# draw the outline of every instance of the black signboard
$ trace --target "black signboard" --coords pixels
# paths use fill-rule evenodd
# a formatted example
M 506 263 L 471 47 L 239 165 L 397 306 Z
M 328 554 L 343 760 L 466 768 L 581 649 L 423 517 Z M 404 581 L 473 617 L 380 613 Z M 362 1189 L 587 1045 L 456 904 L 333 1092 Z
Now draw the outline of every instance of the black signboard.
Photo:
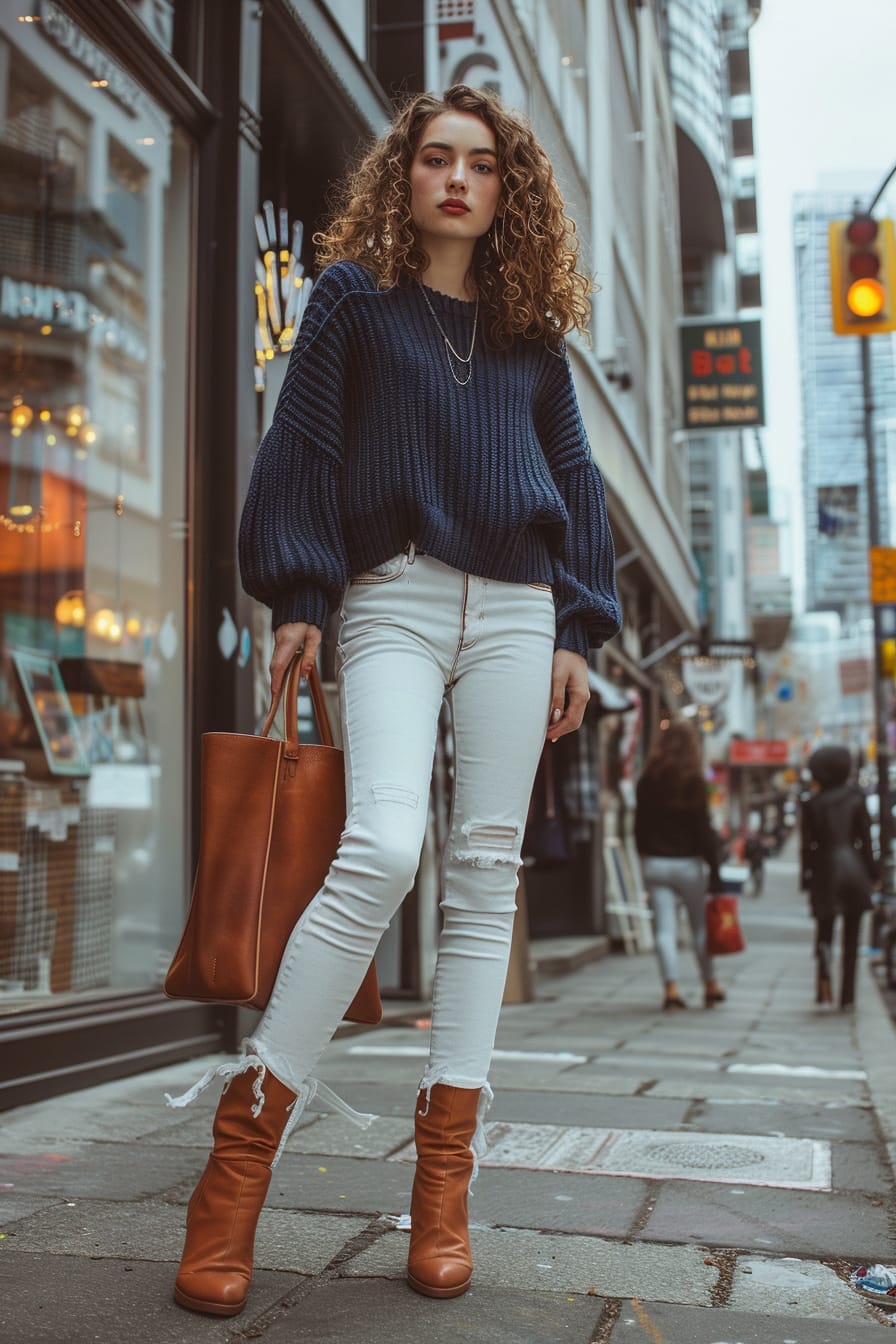
M 765 424 L 762 373 L 760 321 L 752 320 L 685 323 L 680 327 L 683 377 L 684 427 L 695 432 L 735 429 Z

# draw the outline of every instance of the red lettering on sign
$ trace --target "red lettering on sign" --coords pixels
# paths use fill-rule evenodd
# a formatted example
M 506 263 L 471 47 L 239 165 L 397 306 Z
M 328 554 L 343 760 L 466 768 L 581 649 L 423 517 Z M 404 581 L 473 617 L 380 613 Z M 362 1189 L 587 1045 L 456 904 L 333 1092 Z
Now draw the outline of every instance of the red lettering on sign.
M 748 347 L 744 346 L 738 350 L 738 366 L 741 373 L 750 375 L 753 373 L 751 352 Z
M 734 356 L 730 354 L 723 354 L 716 357 L 715 364 L 716 371 L 723 375 L 728 375 L 733 374 L 736 370 L 736 364 Z
M 713 370 L 713 358 L 709 351 L 702 349 L 696 349 L 691 354 L 691 372 L 696 377 L 705 377 L 710 376 Z

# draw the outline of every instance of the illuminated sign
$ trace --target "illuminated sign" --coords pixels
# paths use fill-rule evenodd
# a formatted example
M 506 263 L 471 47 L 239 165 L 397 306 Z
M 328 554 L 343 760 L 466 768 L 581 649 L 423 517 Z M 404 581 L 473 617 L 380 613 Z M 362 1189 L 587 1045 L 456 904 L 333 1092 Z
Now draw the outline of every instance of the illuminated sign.
M 753 320 L 745 322 L 727 322 L 685 323 L 680 327 L 683 380 L 684 428 L 696 432 L 711 430 L 728 430 L 765 424 L 762 370 L 760 321 Z
M 4 319 L 52 329 L 56 332 L 70 332 L 89 335 L 91 342 L 139 363 L 145 363 L 148 356 L 146 335 L 137 328 L 101 311 L 82 292 L 17 280 L 3 275 L 0 279 L 0 320 Z
M 102 89 L 133 116 L 141 109 L 142 96 L 139 85 L 77 26 L 74 21 L 50 0 L 43 0 L 40 7 L 40 29 L 46 37 L 62 50 L 91 77 L 90 82 L 94 87 Z
M 752 740 L 732 738 L 729 748 L 729 765 L 755 765 L 782 766 L 788 764 L 790 759 L 790 746 L 787 740 Z

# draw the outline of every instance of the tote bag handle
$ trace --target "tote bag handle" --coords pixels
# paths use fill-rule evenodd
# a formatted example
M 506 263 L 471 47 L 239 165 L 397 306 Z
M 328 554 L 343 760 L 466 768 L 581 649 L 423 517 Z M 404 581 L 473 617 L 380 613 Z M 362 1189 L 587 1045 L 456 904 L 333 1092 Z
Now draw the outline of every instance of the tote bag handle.
M 299 673 L 301 660 L 298 654 L 293 660 L 281 686 L 281 693 L 272 702 L 261 733 L 261 737 L 268 737 L 285 688 L 286 701 L 285 724 L 286 756 L 292 759 L 298 752 L 297 698 L 299 687 Z M 330 747 L 335 745 L 325 697 L 317 668 L 313 666 L 309 675 L 308 682 L 316 726 L 322 745 Z

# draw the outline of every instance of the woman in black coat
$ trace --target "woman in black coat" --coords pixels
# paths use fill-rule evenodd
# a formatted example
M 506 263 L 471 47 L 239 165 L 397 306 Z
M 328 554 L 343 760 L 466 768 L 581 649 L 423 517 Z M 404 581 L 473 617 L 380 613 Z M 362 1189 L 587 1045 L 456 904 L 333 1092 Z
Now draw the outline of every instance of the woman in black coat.
M 843 919 L 840 1008 L 846 1008 L 853 1004 L 859 929 L 863 912 L 871 908 L 871 890 L 880 882 L 880 869 L 872 849 L 869 819 L 862 790 L 850 783 L 851 757 L 847 747 L 827 746 L 818 749 L 809 759 L 809 768 L 819 790 L 804 802 L 802 813 L 802 888 L 808 892 L 816 929 L 817 983 L 816 1002 L 832 1002 L 831 957 L 835 922 L 839 914 Z

